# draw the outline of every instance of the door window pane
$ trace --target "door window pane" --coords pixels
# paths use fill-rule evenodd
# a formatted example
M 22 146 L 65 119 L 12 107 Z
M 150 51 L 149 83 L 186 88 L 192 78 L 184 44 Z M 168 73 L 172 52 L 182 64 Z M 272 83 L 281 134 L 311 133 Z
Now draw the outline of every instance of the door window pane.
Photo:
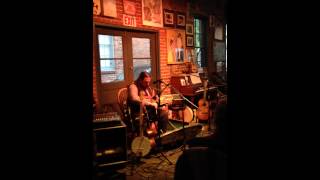
M 105 35 L 99 34 L 98 36 L 100 65 L 101 81 L 102 83 L 106 83 L 125 80 L 124 79 L 124 75 L 123 58 L 122 37 L 120 36 Z
M 152 59 L 151 58 L 150 43 L 150 39 L 146 38 L 132 38 L 132 42 L 133 66 L 133 75 L 135 81 L 141 72 L 144 71 L 151 73 L 151 63 Z

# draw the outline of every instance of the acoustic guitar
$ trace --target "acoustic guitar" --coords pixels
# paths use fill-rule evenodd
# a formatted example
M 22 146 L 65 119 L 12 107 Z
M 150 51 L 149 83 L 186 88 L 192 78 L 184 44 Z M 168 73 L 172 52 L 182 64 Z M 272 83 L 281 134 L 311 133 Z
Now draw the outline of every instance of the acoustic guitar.
M 140 92 L 140 101 L 141 99 L 140 108 L 139 124 L 140 128 L 140 136 L 136 137 L 132 142 L 131 146 L 132 152 L 136 154 L 137 156 L 142 157 L 146 156 L 150 151 L 151 149 L 151 144 L 148 138 L 143 135 L 143 114 L 144 116 L 143 111 L 144 106 L 143 101 L 143 94 L 144 93 Z
M 197 116 L 199 120 L 208 120 L 209 116 L 209 103 L 206 98 L 207 90 L 207 85 L 208 81 L 206 80 L 203 82 L 204 86 L 204 95 L 202 99 L 200 99 L 198 103 Z

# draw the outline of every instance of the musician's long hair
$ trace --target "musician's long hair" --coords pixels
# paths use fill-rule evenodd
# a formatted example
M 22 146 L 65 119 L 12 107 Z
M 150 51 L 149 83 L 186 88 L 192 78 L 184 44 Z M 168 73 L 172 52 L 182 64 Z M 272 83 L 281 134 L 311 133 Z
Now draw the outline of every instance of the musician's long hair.
M 144 79 L 144 78 L 149 77 L 151 78 L 151 76 L 148 72 L 144 71 L 140 73 L 138 77 L 134 82 L 138 88 L 138 90 L 143 90 L 145 89 L 142 84 L 142 83 Z

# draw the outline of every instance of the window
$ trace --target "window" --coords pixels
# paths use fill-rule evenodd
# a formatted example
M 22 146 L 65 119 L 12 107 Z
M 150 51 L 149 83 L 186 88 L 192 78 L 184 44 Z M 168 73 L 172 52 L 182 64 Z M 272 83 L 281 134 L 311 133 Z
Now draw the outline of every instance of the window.
M 123 72 L 123 66 L 122 37 L 120 36 L 114 36 L 110 35 L 98 34 L 99 49 L 100 67 L 101 75 L 101 79 L 102 83 L 114 82 L 115 81 L 120 81 L 124 79 Z
M 205 33 L 206 35 L 205 29 L 206 31 L 206 24 L 204 20 L 199 18 L 195 18 L 194 21 L 194 27 L 195 45 L 194 45 L 196 56 L 196 61 L 199 67 L 206 67 L 207 65 L 206 57 L 207 51 Z
M 96 75 L 97 81 L 102 89 L 102 96 L 110 98 L 111 94 L 104 95 L 105 92 L 113 91 L 126 86 L 137 78 L 140 72 L 146 71 L 152 74 L 153 79 L 157 79 L 157 65 L 158 61 L 156 55 L 156 42 L 157 34 L 153 32 L 129 31 L 118 28 L 112 28 L 101 26 L 96 26 L 95 32 L 96 36 L 94 47 L 94 54 L 96 66 Z
M 112 36 L 104 35 L 99 35 L 99 43 L 100 61 L 100 67 L 102 72 L 113 71 L 115 70 L 114 55 L 113 50 L 114 52 L 113 44 L 113 40 Z
M 146 71 L 150 73 L 151 73 L 151 62 L 152 60 L 150 48 L 151 46 L 151 40 L 148 38 L 138 38 L 134 37 L 133 39 L 132 37 L 132 45 L 133 43 L 132 50 L 133 65 L 134 73 L 134 79 L 137 79 L 141 71 Z

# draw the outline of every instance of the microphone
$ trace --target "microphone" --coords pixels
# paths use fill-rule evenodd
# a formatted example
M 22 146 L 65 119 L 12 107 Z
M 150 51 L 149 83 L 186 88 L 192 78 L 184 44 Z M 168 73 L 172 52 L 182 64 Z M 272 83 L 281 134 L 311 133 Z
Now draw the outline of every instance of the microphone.
M 158 80 L 153 81 L 153 84 L 155 84 L 159 82 L 162 83 L 163 82 L 162 79 L 158 79 Z

